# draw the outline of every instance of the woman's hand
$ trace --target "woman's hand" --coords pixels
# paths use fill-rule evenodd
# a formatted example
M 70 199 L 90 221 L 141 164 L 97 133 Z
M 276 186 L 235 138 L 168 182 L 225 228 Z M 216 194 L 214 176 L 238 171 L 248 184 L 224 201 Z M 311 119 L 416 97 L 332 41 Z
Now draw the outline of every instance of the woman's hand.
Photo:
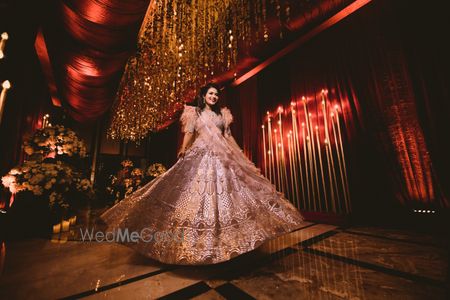
M 186 150 L 182 147 L 179 151 L 177 155 L 178 158 L 181 159 L 179 158 L 184 158 Z
M 194 140 L 194 136 L 193 132 L 186 132 L 184 136 L 182 145 L 177 155 L 178 158 L 184 158 L 186 150 L 187 149 L 191 146 Z

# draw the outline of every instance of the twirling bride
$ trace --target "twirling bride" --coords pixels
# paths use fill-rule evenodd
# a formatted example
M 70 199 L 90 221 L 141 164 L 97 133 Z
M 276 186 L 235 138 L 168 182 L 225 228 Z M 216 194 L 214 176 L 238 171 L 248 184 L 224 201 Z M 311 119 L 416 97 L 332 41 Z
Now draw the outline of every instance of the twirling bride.
M 298 228 L 302 222 L 303 218 L 293 205 L 288 202 L 245 156 L 231 135 L 230 126 L 232 116 L 228 108 L 218 108 L 219 88 L 212 83 L 201 88 L 197 101 L 197 106 L 185 106 L 181 119 L 185 135 L 182 146 L 178 154 L 179 159 L 167 172 L 152 181 L 102 214 L 102 218 L 108 226 L 109 230 L 126 230 L 130 232 L 145 232 L 145 236 L 135 242 L 121 242 L 147 256 L 167 264 L 192 265 L 212 264 L 225 261 L 256 248 L 265 241 Z

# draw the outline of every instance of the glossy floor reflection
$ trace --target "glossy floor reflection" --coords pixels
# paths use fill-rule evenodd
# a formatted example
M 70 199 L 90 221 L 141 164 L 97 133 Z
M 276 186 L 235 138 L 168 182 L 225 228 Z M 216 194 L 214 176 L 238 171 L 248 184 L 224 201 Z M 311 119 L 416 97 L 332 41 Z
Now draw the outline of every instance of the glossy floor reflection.
M 446 238 L 391 229 L 362 227 L 340 228 L 331 225 L 308 223 L 298 230 L 266 243 L 255 251 L 241 256 L 231 261 L 213 266 L 193 267 L 167 266 L 143 257 L 127 247 L 113 243 L 83 242 L 80 237 L 79 228 L 94 228 L 96 212 L 81 215 L 79 225 L 70 232 L 54 236 L 50 239 L 35 239 L 5 242 L 1 244 L 0 277 L 0 299 L 52 299 L 57 298 L 126 299 L 183 299 L 187 298 L 202 299 L 374 299 L 445 299 L 448 276 L 448 246 Z

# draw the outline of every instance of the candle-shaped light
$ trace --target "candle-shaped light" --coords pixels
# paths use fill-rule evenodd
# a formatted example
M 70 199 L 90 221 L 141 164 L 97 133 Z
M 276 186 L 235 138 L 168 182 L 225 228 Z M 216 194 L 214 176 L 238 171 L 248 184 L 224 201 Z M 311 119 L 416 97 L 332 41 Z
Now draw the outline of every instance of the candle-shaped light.
M 317 203 L 321 203 L 320 194 L 319 181 L 318 177 L 317 164 L 316 154 L 315 147 L 315 142 L 314 135 L 315 133 L 313 128 L 313 124 L 311 118 L 311 113 L 308 115 L 310 116 L 311 134 L 311 141 L 312 151 L 313 157 L 312 155 L 313 160 L 314 172 L 314 177 L 316 185 L 316 189 L 317 195 L 316 193 L 317 198 L 316 201 L 313 202 L 315 211 L 317 207 Z
M 69 231 L 70 225 L 70 221 L 68 220 L 62 220 L 61 225 L 62 225 L 62 229 L 60 229 L 64 232 L 65 232 Z
M 328 114 L 327 113 L 327 107 L 325 97 L 325 90 L 322 90 L 321 94 L 322 100 L 322 111 L 323 115 L 324 127 L 325 138 L 328 142 L 329 140 L 328 123 L 327 118 Z
M 276 179 L 278 190 L 280 190 L 281 186 L 281 178 L 280 169 L 279 150 L 278 133 L 277 129 L 274 129 L 273 133 L 274 137 L 275 145 L 274 143 L 275 153 L 275 164 L 276 168 L 275 169 Z
M 308 159 L 309 166 L 308 167 L 310 173 L 308 174 L 310 181 L 309 179 L 310 185 L 307 187 L 310 188 L 312 193 L 312 199 L 313 203 L 317 202 L 316 201 L 316 194 L 314 186 L 314 162 L 312 156 L 313 151 L 312 150 L 312 145 L 310 141 L 312 135 L 311 132 L 312 129 L 310 123 L 310 118 L 312 115 L 308 110 L 307 106 L 307 102 L 308 102 L 306 97 L 302 97 L 304 107 L 304 111 L 306 127 L 306 133 L 307 135 L 306 139 L 307 143 L 303 145 L 305 146 L 303 147 L 307 147 Z M 311 199 L 308 199 L 310 204 L 311 200 Z
M 7 92 L 11 87 L 11 83 L 7 80 L 2 83 L 2 90 L 0 96 L 0 123 L 1 125 L 3 113 L 6 100 L 6 96 Z
M 323 189 L 324 198 L 325 206 L 326 211 L 328 211 L 328 200 L 327 193 L 326 184 L 324 176 L 324 172 L 322 158 L 320 142 L 320 138 L 319 127 L 315 125 L 316 137 L 317 149 L 318 153 L 320 169 L 322 183 Z
M 344 172 L 345 186 L 344 186 L 346 190 L 348 203 L 347 204 L 347 209 L 349 213 L 351 210 L 351 206 L 349 189 L 347 171 L 346 166 L 346 162 L 343 147 L 341 132 L 340 124 L 339 111 L 339 106 L 335 104 L 335 110 L 336 120 L 338 132 L 339 142 L 341 155 Z
M 269 178 L 271 182 L 275 184 L 275 180 L 274 157 L 273 152 L 274 154 L 273 148 L 271 122 L 271 117 L 269 112 L 267 112 L 268 120 L 268 129 L 267 127 L 268 133 L 268 138 L 269 148 L 268 152 L 269 156 Z
M 299 208 L 298 205 L 298 194 L 296 184 L 296 172 L 294 169 L 294 165 L 292 143 L 292 131 L 289 131 L 288 135 L 287 133 L 288 149 L 289 164 L 290 172 L 290 176 L 291 188 L 293 196 L 292 195 L 292 200 L 296 207 Z
M 336 212 L 336 203 L 334 190 L 334 186 L 332 174 L 332 161 L 330 157 L 329 141 L 326 139 L 324 141 L 325 146 L 328 171 L 330 186 L 331 201 L 332 207 L 332 211 L 335 212 Z
M 265 130 L 265 126 L 264 124 L 260 127 L 262 128 L 263 144 L 263 152 L 264 170 L 264 174 L 267 179 L 267 160 L 266 158 L 267 154 L 266 145 Z
M 310 204 L 311 198 L 309 181 L 309 170 L 310 166 L 308 162 L 308 155 L 307 150 L 308 148 L 306 140 L 305 125 L 305 123 L 302 123 L 302 130 L 303 150 L 304 157 L 305 169 L 306 184 L 307 196 L 307 202 Z M 305 200 L 305 208 L 306 206 L 306 198 Z M 309 206 L 308 204 L 308 209 L 310 209 L 310 205 Z
M 305 198 L 306 200 L 305 192 L 305 188 L 303 176 L 303 171 L 301 155 L 300 147 L 299 130 L 297 124 L 297 115 L 299 115 L 295 109 L 293 107 L 292 112 L 293 135 L 293 148 L 295 167 L 298 165 L 299 170 L 298 171 L 300 174 L 301 186 L 303 207 L 305 207 Z M 297 172 L 295 172 L 296 176 L 296 179 L 297 193 L 299 188 L 298 187 Z M 297 197 L 299 200 L 299 193 L 298 192 Z
M 7 39 L 8 41 L 9 36 L 7 32 L 3 32 L 1 35 L 0 44 L 0 59 L 4 58 L 5 54 L 4 56 L 4 51 L 6 43 Z
M 286 165 L 285 151 L 283 135 L 282 112 L 284 111 L 282 106 L 278 106 L 278 113 L 279 119 L 278 121 L 280 138 L 281 150 L 280 148 L 281 153 L 280 160 L 281 160 L 280 164 L 282 173 L 282 182 L 283 190 L 288 199 L 290 199 L 290 194 L 289 189 L 287 172 Z
M 325 138 L 327 141 L 327 143 L 325 143 L 325 146 L 328 150 L 327 154 L 329 161 L 328 161 L 331 166 L 332 166 L 331 170 L 334 181 L 332 181 L 330 186 L 332 191 L 334 188 L 336 191 L 335 197 L 332 198 L 337 201 L 338 205 L 340 201 L 339 193 L 338 184 L 337 185 L 335 166 L 334 163 L 334 158 L 333 151 L 331 147 L 331 141 L 330 137 L 328 121 L 327 104 L 327 94 L 328 94 L 326 90 L 322 90 L 321 97 L 322 95 L 322 106 L 324 122 L 325 134 Z
M 291 121 L 292 125 L 291 144 L 292 150 L 291 148 L 293 158 L 294 178 L 295 195 L 297 200 L 297 206 L 300 210 L 300 194 L 299 190 L 300 188 L 298 178 L 298 173 L 300 173 L 301 183 L 301 189 L 303 196 L 302 198 L 304 202 L 305 196 L 304 185 L 303 181 L 302 166 L 300 154 L 299 149 L 298 130 L 297 123 L 297 117 L 296 102 L 291 102 Z
M 333 112 L 330 114 L 332 127 L 333 134 L 336 150 L 336 155 L 338 159 L 338 164 L 340 177 L 344 196 L 346 211 L 348 211 L 348 200 L 345 185 L 345 181 L 343 168 L 339 148 L 339 144 L 338 142 L 336 129 L 334 117 L 335 115 Z
M 307 136 L 310 136 L 311 134 L 310 127 L 310 123 L 309 118 L 311 115 L 309 112 L 308 114 L 307 101 L 306 97 L 302 97 L 304 109 L 305 120 L 307 133 Z
M 69 219 L 70 225 L 75 225 L 76 223 L 77 216 L 73 216 Z
M 55 234 L 60 233 L 62 224 L 60 223 L 53 225 L 53 233 Z
M 311 210 L 312 209 L 312 205 L 315 205 L 316 197 L 314 185 L 314 174 L 313 176 L 314 170 L 312 157 L 311 138 L 308 134 L 306 137 L 307 153 L 308 153 L 309 171 L 309 179 L 310 184 L 309 188 L 311 189 L 312 197 L 309 202 L 309 206 Z
M 42 128 L 44 128 L 48 126 L 49 124 L 49 116 L 50 118 L 49 114 L 45 114 L 43 117 L 42 126 Z

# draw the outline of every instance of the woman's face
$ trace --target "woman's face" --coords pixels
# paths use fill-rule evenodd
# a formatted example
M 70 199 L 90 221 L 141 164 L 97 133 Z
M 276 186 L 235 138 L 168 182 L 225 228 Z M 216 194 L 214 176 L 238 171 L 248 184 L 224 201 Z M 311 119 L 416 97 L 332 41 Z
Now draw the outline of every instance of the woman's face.
M 212 87 L 210 87 L 206 93 L 206 94 L 204 97 L 206 104 L 208 104 L 210 106 L 214 106 L 217 102 L 219 100 L 219 96 L 218 91 L 216 88 Z

